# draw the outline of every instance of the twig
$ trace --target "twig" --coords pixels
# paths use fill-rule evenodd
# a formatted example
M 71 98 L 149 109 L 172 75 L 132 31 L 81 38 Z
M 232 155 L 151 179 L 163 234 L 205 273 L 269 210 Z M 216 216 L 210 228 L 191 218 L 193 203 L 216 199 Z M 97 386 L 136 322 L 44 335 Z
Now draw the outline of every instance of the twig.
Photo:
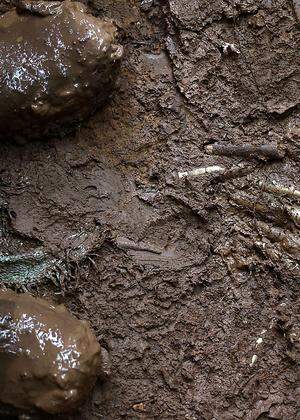
M 178 172 L 178 175 L 179 179 L 187 177 L 193 177 L 216 172 L 223 173 L 227 170 L 223 167 L 217 166 L 209 166 L 207 167 L 203 167 L 197 168 L 193 170 L 184 172 Z
M 298 199 L 300 199 L 300 190 L 298 190 L 294 187 L 293 186 L 289 187 L 281 186 L 283 185 L 278 184 L 274 181 L 270 184 L 265 183 L 260 181 L 258 184 L 260 188 L 264 191 L 274 193 L 277 195 L 284 195 L 294 197 Z
M 231 166 L 230 168 L 225 170 L 226 171 L 217 175 L 216 179 L 223 180 L 229 179 L 246 176 L 248 175 L 256 169 L 257 165 L 246 165 L 242 163 L 239 163 L 239 164 Z
M 237 156 L 249 158 L 254 157 L 262 159 L 271 160 L 276 160 L 284 158 L 285 153 L 284 149 L 279 145 L 275 143 L 266 144 L 257 146 L 249 143 L 243 144 L 242 145 L 226 144 L 219 143 L 219 144 L 208 145 L 206 148 L 206 152 L 210 154 L 233 157 L 231 156 Z
M 268 216 L 268 215 L 272 216 L 280 222 L 286 222 L 287 215 L 297 226 L 300 222 L 300 208 L 292 206 L 284 205 L 279 206 L 272 203 L 260 203 L 256 202 L 250 197 L 243 197 L 234 195 L 236 196 L 231 196 L 231 198 L 235 203 L 251 210 L 256 211 L 261 214 Z

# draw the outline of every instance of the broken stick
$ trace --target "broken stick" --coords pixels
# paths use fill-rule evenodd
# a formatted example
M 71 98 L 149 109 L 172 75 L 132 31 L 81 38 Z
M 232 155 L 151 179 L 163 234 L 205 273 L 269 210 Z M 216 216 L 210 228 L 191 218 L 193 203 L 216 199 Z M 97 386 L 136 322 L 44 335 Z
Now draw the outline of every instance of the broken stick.
M 236 156 L 249 158 L 254 157 L 266 160 L 274 160 L 283 159 L 285 152 L 283 147 L 275 143 L 266 144 L 260 145 L 253 145 L 248 143 L 239 145 L 218 143 L 220 144 L 207 145 L 206 152 L 210 154 L 225 156 Z
M 298 190 L 293 186 L 284 186 L 279 184 L 274 181 L 271 183 L 266 183 L 259 181 L 258 186 L 264 191 L 272 193 L 276 195 L 283 196 L 289 196 L 298 199 L 300 199 L 300 190 Z
M 300 208 L 295 206 L 285 205 L 279 205 L 271 203 L 263 202 L 258 202 L 254 201 L 252 197 L 232 195 L 231 200 L 238 205 L 266 216 L 271 216 L 279 222 L 285 223 L 288 219 L 292 220 L 298 226 L 300 222 Z
M 206 166 L 208 167 L 203 167 L 197 168 L 193 170 L 184 172 L 178 172 L 178 176 L 181 180 L 181 178 L 190 177 L 194 177 L 202 175 L 216 172 L 223 173 L 227 170 L 226 169 L 222 167 L 218 166 Z

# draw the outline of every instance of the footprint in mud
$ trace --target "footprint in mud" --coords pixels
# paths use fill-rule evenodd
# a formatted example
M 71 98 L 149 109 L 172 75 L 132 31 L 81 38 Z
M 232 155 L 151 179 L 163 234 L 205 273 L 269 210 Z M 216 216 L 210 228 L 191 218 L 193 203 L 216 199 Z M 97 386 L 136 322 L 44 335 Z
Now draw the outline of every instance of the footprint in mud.
M 114 225 L 117 221 L 114 215 L 115 210 L 119 213 L 119 221 L 122 216 L 122 202 L 131 194 L 130 189 L 117 171 L 100 161 L 70 169 L 70 165 L 66 161 L 63 149 L 66 144 L 60 142 L 61 150 L 61 155 L 54 154 L 47 160 L 43 160 L 43 153 L 36 152 L 33 144 L 27 146 L 35 156 L 40 155 L 39 163 L 30 158 L 26 165 L 26 181 L 22 171 L 22 158 L 15 152 L 19 149 L 10 148 L 8 154 L 8 161 L 14 160 L 15 172 L 11 174 L 8 167 L 2 168 L 10 178 L 11 184 L 1 188 L 8 199 L 9 212 L 14 216 L 2 218 L 2 224 L 0 241 L 2 253 L 0 257 L 0 281 L 5 283 L 27 285 L 37 282 L 54 271 L 59 272 L 65 272 L 68 261 L 78 262 L 91 252 L 101 242 L 102 232 L 101 224 Z M 28 149 L 23 145 L 23 151 Z

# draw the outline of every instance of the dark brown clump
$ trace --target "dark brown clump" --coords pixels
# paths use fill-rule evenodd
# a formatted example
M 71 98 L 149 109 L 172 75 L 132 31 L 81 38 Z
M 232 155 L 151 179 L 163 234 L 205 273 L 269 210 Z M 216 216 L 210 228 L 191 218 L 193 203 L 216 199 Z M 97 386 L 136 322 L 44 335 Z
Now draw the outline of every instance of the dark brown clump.
M 76 122 L 85 118 L 98 106 L 102 104 L 110 94 L 123 50 L 116 42 L 116 27 L 109 21 L 101 20 L 87 14 L 85 6 L 80 3 L 67 1 L 62 2 L 20 1 L 18 7 L 0 16 L 0 65 L 1 69 L 0 82 L 0 137 L 5 138 L 20 136 L 40 137 L 48 134 L 57 133 L 66 127 L 71 127 Z
M 77 320 L 62 306 L 54 306 L 41 299 L 35 298 L 28 294 L 17 294 L 11 291 L 0 291 L 0 403 L 11 406 L 17 409 L 31 411 L 40 410 L 52 414 L 72 411 L 82 403 L 95 384 L 97 372 L 100 364 L 101 349 L 87 322 Z

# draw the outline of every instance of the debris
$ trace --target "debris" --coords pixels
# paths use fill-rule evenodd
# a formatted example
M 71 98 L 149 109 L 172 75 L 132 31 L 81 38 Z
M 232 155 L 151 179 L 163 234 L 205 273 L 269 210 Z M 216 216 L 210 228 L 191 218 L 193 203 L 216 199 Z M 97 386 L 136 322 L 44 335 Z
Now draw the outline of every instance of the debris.
M 249 158 L 253 157 L 265 160 L 276 160 L 284 158 L 285 151 L 282 146 L 275 143 L 266 144 L 257 146 L 249 143 L 245 143 L 240 145 L 218 143 L 216 144 L 206 146 L 206 152 L 210 154 L 233 157 L 237 156 Z
M 145 412 L 145 407 L 144 403 L 141 403 L 133 405 L 133 410 L 141 412 Z
M 223 173 L 227 170 L 223 167 L 219 166 L 210 166 L 206 167 L 203 167 L 195 169 L 190 171 L 184 172 L 178 172 L 178 175 L 179 179 L 187 177 L 194 177 L 206 174 L 217 172 Z
M 235 203 L 244 207 L 248 209 L 273 218 L 278 222 L 282 224 L 287 222 L 287 218 L 291 219 L 297 226 L 300 222 L 300 208 L 294 206 L 284 205 L 279 205 L 271 203 L 265 203 L 254 201 L 252 197 L 244 197 L 235 195 L 230 197 Z
M 246 165 L 243 163 L 239 163 L 236 165 L 234 165 L 227 169 L 223 172 L 216 176 L 221 180 L 223 180 L 237 178 L 241 177 L 246 176 L 253 172 L 257 165 Z
M 148 252 L 156 254 L 162 254 L 163 250 L 152 246 L 142 242 L 137 243 L 124 237 L 117 237 L 116 240 L 116 244 L 119 248 L 123 249 L 127 249 L 137 251 L 141 251 Z
M 294 235 L 289 234 L 285 231 L 278 228 L 272 227 L 265 223 L 260 221 L 256 221 L 255 226 L 258 231 L 260 235 L 264 235 L 268 238 L 273 242 L 279 243 L 281 248 L 293 256 L 298 258 L 300 250 L 300 239 Z
M 298 199 L 300 199 L 300 190 L 297 190 L 294 186 L 288 187 L 283 186 L 273 181 L 269 184 L 260 181 L 258 184 L 261 189 L 267 192 L 275 193 L 277 195 L 284 195 L 294 197 Z
M 265 16 L 265 12 L 261 10 L 249 19 L 248 23 L 250 27 L 257 28 L 259 29 L 264 27 L 266 22 L 264 21 L 266 20 Z
M 256 340 L 256 344 L 257 346 L 261 344 L 262 344 L 263 340 L 264 339 L 260 337 Z
M 150 9 L 153 5 L 153 0 L 141 0 L 141 2 L 140 6 L 143 11 L 149 11 Z
M 250 365 L 250 367 L 254 367 L 253 366 L 256 362 L 258 358 L 258 356 L 257 355 L 253 355 L 252 358 Z
M 236 44 L 228 43 L 224 43 L 222 46 L 222 50 L 224 54 L 229 54 L 231 53 L 240 54 L 240 53 L 239 49 L 234 45 Z
M 291 206 L 284 206 L 283 208 L 285 209 L 290 216 L 297 224 L 300 223 L 300 209 L 299 207 Z

